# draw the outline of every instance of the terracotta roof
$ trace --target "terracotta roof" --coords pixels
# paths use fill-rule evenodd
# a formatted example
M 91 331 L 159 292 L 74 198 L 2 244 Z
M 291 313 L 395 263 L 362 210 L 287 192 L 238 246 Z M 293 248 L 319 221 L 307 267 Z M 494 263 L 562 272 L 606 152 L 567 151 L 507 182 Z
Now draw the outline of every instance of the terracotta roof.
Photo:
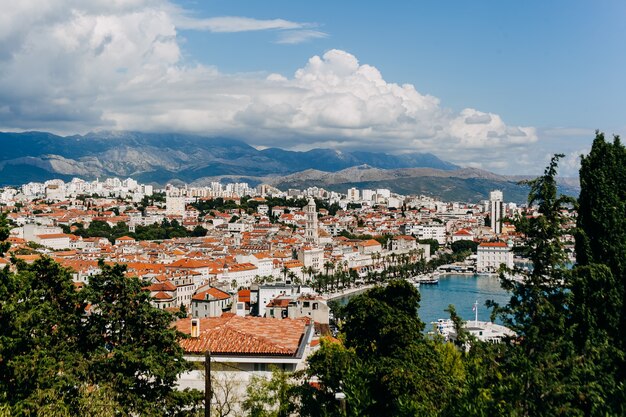
M 163 281 L 165 282 L 154 283 L 144 289 L 154 292 L 158 291 L 160 292 L 164 291 L 171 292 L 176 291 L 177 287 L 170 281 Z
M 508 245 L 506 243 L 502 242 L 484 242 L 480 244 L 479 247 L 508 247 Z
M 268 303 L 266 307 L 287 307 L 292 300 L 289 298 L 277 298 L 272 300 Z
M 170 267 L 193 268 L 204 268 L 212 266 L 210 261 L 203 261 L 191 259 L 181 259 L 165 266 Z
M 379 246 L 381 245 L 380 242 L 379 242 L 375 240 L 371 239 L 369 240 L 363 241 L 359 243 L 360 246 L 369 247 L 375 246 Z
M 207 295 L 210 296 L 209 300 L 213 299 L 214 300 L 220 300 L 229 299 L 231 296 L 227 293 L 214 287 L 212 287 L 207 290 L 197 293 L 191 298 L 194 300 L 204 301 L 207 300 Z
M 453 235 L 457 236 L 461 235 L 462 236 L 471 236 L 471 233 L 469 232 L 465 229 L 462 229 L 458 231 Z
M 159 292 L 153 296 L 154 299 L 161 300 L 165 300 L 172 299 L 174 298 L 170 295 L 164 292 Z
M 199 319 L 200 323 L 200 336 L 196 338 L 188 338 L 180 340 L 181 347 L 188 353 L 203 353 L 209 349 L 212 354 L 223 355 L 270 355 L 293 356 L 297 353 L 300 342 L 305 333 L 307 323 L 307 319 L 288 319 L 278 320 L 270 318 L 254 317 L 243 317 L 228 315 L 219 317 Z M 176 329 L 189 335 L 191 331 L 191 317 L 176 321 Z
M 53 239 L 64 238 L 68 238 L 71 236 L 66 234 L 60 233 L 62 234 L 50 234 L 38 235 L 36 236 L 40 239 Z

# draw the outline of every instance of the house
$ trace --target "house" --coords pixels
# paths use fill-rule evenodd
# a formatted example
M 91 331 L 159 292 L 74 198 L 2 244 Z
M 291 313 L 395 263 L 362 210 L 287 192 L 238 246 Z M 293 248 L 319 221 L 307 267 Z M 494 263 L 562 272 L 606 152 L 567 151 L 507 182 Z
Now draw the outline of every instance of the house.
M 282 319 L 288 318 L 292 319 L 303 318 L 308 318 L 312 320 L 316 323 L 325 324 L 329 324 L 329 316 L 330 310 L 325 299 L 319 296 L 311 294 L 302 294 L 295 296 L 282 296 L 270 301 L 266 307 L 266 317 Z
M 35 242 L 54 250 L 66 249 L 70 247 L 70 235 L 60 233 L 58 234 L 50 234 L 36 235 L 34 240 Z
M 484 242 L 479 244 L 477 250 L 477 273 L 486 272 L 496 272 L 502 264 L 509 268 L 513 268 L 513 254 L 511 246 L 503 242 Z
M 417 242 L 415 238 L 411 236 L 405 235 L 399 235 L 393 237 L 391 242 L 392 246 L 392 251 L 397 252 L 407 252 L 413 250 L 417 248 Z
M 226 292 L 214 287 L 211 287 L 206 290 L 197 293 L 192 297 L 191 304 L 191 313 L 193 318 L 220 317 L 223 312 L 229 310 L 232 303 L 232 296 Z
M 116 238 L 114 243 L 116 246 L 128 244 L 133 244 L 136 242 L 134 238 L 127 236 L 123 236 L 118 238 Z
M 245 389 L 252 375 L 270 378 L 272 367 L 291 372 L 304 368 L 314 331 L 313 323 L 306 319 L 290 319 L 280 320 L 250 316 L 242 317 L 227 313 L 220 317 L 179 319 L 175 325 L 177 330 L 190 336 L 178 342 L 183 349 L 185 359 L 194 362 L 205 362 L 206 353 L 210 352 L 212 367 L 212 377 L 219 381 L 231 381 L 238 395 L 245 396 Z M 180 389 L 189 388 L 204 389 L 204 376 L 202 371 L 187 371 L 179 376 L 178 385 Z
M 380 243 L 377 241 L 373 239 L 369 239 L 358 243 L 357 246 L 360 254 L 366 254 L 379 253 L 382 251 L 382 247 Z
M 475 236 L 472 232 L 467 230 L 468 229 L 461 229 L 452 235 L 452 243 L 462 240 L 468 240 L 473 241 Z

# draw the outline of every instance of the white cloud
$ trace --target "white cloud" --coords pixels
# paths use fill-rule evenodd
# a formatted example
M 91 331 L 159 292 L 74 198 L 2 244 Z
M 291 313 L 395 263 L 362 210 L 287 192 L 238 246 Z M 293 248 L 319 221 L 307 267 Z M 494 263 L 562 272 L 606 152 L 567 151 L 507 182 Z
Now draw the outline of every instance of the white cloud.
M 0 129 L 39 129 L 65 133 L 83 132 L 99 128 L 159 131 L 176 131 L 239 137 L 258 147 L 275 146 L 298 149 L 326 147 L 404 152 L 427 151 L 462 165 L 479 165 L 488 169 L 506 170 L 503 161 L 512 168 L 535 164 L 536 159 L 524 156 L 539 138 L 533 127 L 508 126 L 499 115 L 468 108 L 456 114 L 442 106 L 438 98 L 420 92 L 412 85 L 387 82 L 375 67 L 359 63 L 356 57 L 345 51 L 333 50 L 312 58 L 293 75 L 273 74 L 265 77 L 243 74 L 222 74 L 215 67 L 183 65 L 177 32 L 179 27 L 226 32 L 249 30 L 282 29 L 284 38 L 302 36 L 317 37 L 303 24 L 280 20 L 260 20 L 240 18 L 219 18 L 194 20 L 165 0 L 104 1 L 85 2 L 67 0 L 62 5 L 22 1 L 0 18 Z
M 205 19 L 197 19 L 187 16 L 181 16 L 176 19 L 178 29 L 206 30 L 218 33 L 227 33 L 251 31 L 272 30 L 276 30 L 299 29 L 310 26 L 310 24 L 293 22 L 281 19 L 273 19 L 263 20 L 244 17 L 231 16 L 223 17 L 217 17 Z
M 314 30 L 291 30 L 280 33 L 279 37 L 276 43 L 283 44 L 298 44 L 310 41 L 310 40 L 324 38 L 328 37 L 328 34 L 320 31 Z

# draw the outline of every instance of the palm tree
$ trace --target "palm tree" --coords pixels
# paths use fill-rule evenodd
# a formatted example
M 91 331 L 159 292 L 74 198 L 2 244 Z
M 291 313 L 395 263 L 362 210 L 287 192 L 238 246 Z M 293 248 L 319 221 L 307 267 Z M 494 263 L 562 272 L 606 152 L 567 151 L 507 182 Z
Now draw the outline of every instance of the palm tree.
M 327 276 L 328 274 L 330 269 L 334 269 L 334 263 L 330 261 L 326 261 L 324 264 L 325 272 Z
M 283 279 L 286 281 L 287 274 L 289 273 L 289 268 L 285 267 L 287 266 L 283 264 L 283 267 L 281 268 L 281 272 L 283 275 Z

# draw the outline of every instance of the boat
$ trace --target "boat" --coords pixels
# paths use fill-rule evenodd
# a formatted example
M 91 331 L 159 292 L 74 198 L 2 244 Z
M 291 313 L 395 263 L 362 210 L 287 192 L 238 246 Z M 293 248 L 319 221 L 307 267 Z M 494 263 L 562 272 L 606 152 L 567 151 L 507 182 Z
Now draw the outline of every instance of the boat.
M 437 275 L 433 274 L 428 274 L 424 275 L 419 275 L 411 278 L 414 283 L 417 283 L 425 285 L 429 285 L 438 284 L 439 280 L 438 273 Z
M 475 312 L 475 319 L 464 322 L 463 327 L 468 331 L 470 335 L 481 341 L 493 343 L 501 343 L 504 338 L 511 337 L 515 337 L 517 333 L 506 327 L 492 322 L 478 321 L 478 302 L 474 303 L 473 311 Z M 443 336 L 445 341 L 452 341 L 456 340 L 456 330 L 451 319 L 440 319 L 436 322 L 432 323 L 435 327 L 437 333 Z

